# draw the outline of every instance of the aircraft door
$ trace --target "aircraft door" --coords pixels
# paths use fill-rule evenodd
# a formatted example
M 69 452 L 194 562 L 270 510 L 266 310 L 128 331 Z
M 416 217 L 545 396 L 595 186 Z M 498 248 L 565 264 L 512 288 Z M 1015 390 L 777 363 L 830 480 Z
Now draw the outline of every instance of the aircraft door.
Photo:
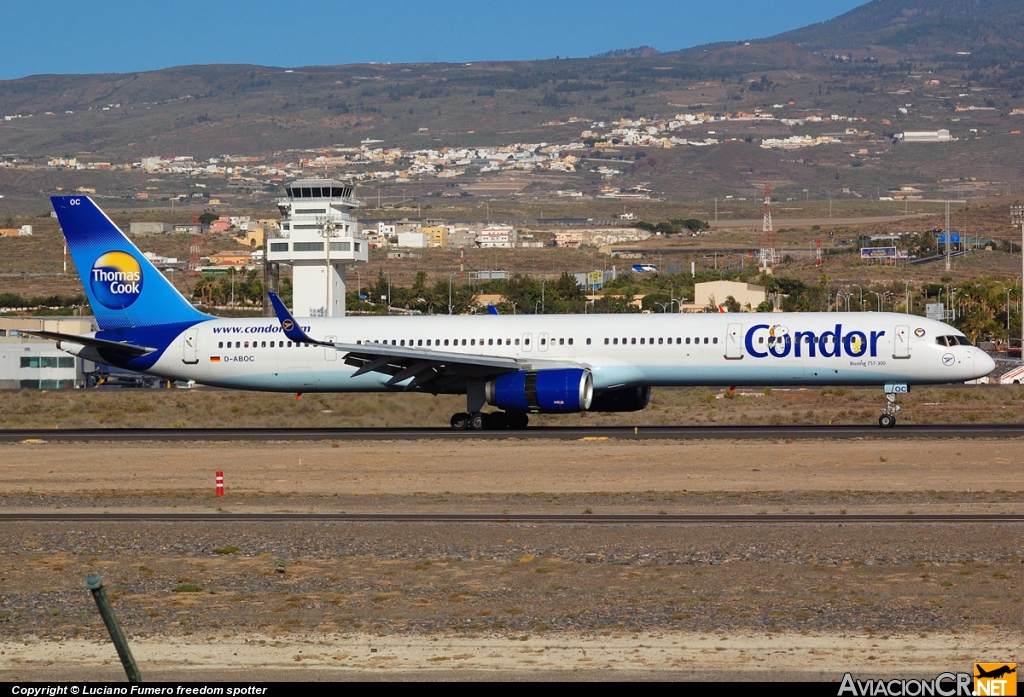
M 532 334 L 528 333 L 522 335 L 522 349 L 525 353 L 532 350 Z
M 910 343 L 911 339 L 910 328 L 908 325 L 901 325 L 896 327 L 893 343 L 893 359 L 910 359 Z
M 199 363 L 198 352 L 198 339 L 199 327 L 196 325 L 186 330 L 183 343 L 183 363 L 193 365 Z
M 540 333 L 538 336 L 538 351 L 547 351 L 548 347 L 549 337 L 548 333 Z
M 743 338 L 742 325 L 738 323 L 730 323 L 727 328 L 725 358 L 728 360 L 738 360 L 743 358 Z
M 325 356 L 326 361 L 337 361 L 338 355 L 337 349 L 330 347 L 324 346 Z M 328 342 L 333 343 L 337 341 L 337 336 L 328 336 L 324 339 Z

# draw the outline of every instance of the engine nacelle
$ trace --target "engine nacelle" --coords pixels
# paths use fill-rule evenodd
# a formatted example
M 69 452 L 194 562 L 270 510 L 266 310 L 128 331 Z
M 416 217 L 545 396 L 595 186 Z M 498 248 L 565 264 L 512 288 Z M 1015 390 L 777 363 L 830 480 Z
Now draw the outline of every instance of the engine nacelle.
M 595 396 L 588 411 L 595 412 L 617 412 L 638 411 L 646 408 L 649 404 L 651 392 L 651 387 L 635 387 L 607 390 Z
M 488 404 L 511 411 L 542 413 L 568 413 L 585 411 L 590 408 L 593 397 L 593 378 L 589 370 L 574 368 L 564 369 L 548 369 L 536 371 L 520 371 L 503 375 L 486 384 L 486 397 Z

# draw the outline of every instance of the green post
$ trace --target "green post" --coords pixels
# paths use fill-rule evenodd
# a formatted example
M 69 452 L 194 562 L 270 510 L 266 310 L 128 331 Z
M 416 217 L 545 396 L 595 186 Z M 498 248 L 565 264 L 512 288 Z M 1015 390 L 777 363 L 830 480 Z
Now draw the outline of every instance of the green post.
M 103 587 L 102 577 L 96 573 L 88 575 L 86 582 L 87 587 L 92 593 L 98 608 L 114 644 L 127 675 L 129 682 L 136 683 L 141 682 L 141 677 L 136 663 L 132 655 L 126 639 L 118 624 L 111 605 Z

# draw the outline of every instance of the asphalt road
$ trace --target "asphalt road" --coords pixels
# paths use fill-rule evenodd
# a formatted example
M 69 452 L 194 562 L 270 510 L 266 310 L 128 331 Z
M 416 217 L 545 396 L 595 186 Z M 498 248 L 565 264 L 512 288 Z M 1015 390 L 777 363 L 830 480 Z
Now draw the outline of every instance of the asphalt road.
M 490 431 L 455 431 L 449 428 L 312 428 L 152 429 L 18 429 L 0 430 L 0 442 L 60 442 L 203 441 L 261 441 L 378 440 L 533 439 L 574 440 L 585 439 L 616 439 L 633 440 L 656 439 L 682 440 L 697 439 L 721 440 L 738 439 L 903 439 L 907 438 L 962 439 L 1024 438 L 1024 424 L 931 424 L 927 425 L 899 425 L 888 430 L 875 425 L 807 426 L 678 426 L 602 427 L 531 427 L 521 431 L 508 430 Z

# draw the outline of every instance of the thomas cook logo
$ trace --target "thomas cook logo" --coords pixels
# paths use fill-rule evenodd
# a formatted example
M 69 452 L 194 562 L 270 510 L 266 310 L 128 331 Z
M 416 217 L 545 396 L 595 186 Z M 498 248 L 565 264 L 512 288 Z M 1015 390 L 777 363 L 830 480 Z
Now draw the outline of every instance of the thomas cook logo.
M 980 696 L 1013 696 L 1017 694 L 1017 663 L 975 663 L 974 668 L 974 686 L 973 695 Z
M 90 274 L 90 286 L 94 296 L 105 308 L 119 310 L 127 308 L 137 300 L 141 293 L 143 285 L 142 271 L 139 262 L 130 254 L 119 251 L 113 251 L 102 255 L 95 261 Z

